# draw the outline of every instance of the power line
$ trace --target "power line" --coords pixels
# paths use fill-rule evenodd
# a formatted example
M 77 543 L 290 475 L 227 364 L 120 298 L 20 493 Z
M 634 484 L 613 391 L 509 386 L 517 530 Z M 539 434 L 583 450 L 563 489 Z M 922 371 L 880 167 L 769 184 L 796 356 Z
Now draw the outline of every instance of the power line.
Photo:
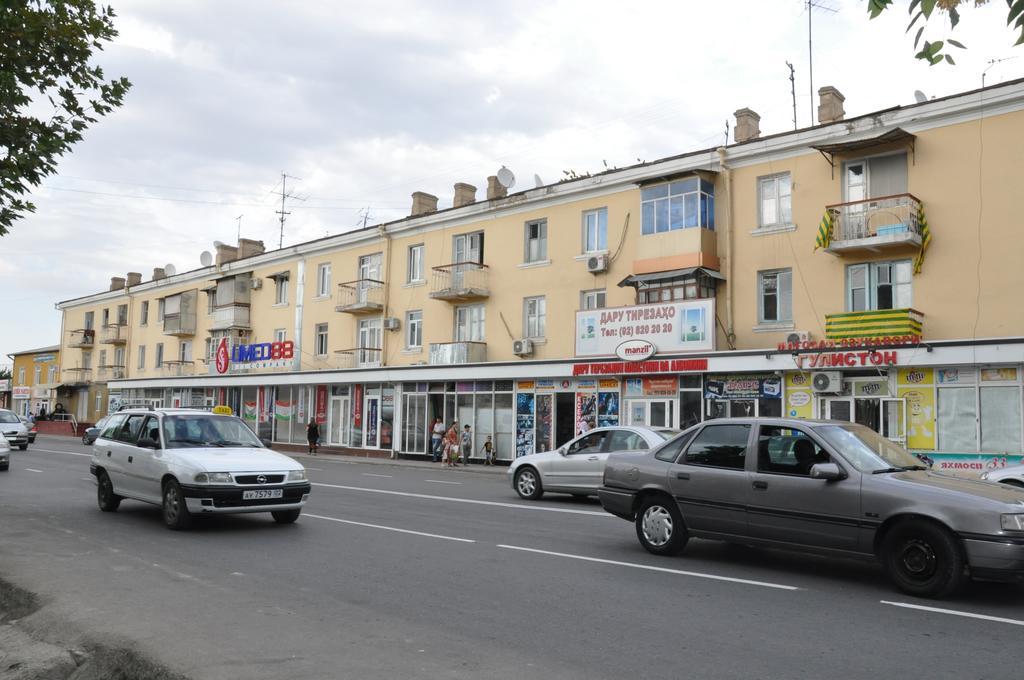
M 134 194 L 95 191 L 62 187 L 45 186 L 44 189 L 49 190 L 82 194 L 142 200 L 152 200 L 179 203 L 222 206 L 229 207 L 260 207 L 265 208 L 270 206 L 264 203 L 253 203 L 229 201 L 214 201 L 168 197 L 164 196 L 146 196 Z M 311 205 L 292 206 L 293 209 L 320 210 L 337 210 L 360 211 L 362 207 Z M 405 204 L 383 204 L 387 207 L 403 208 Z

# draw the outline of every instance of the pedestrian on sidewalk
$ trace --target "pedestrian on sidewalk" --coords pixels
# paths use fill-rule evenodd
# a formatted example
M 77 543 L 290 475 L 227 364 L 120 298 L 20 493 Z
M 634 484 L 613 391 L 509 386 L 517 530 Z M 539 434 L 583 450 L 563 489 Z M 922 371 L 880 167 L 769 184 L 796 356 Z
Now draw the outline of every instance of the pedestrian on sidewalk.
M 464 466 L 468 466 L 472 451 L 472 436 L 470 424 L 466 424 L 461 434 L 461 454 Z
M 457 465 L 459 447 L 458 444 L 459 437 L 458 432 L 458 422 L 454 420 L 445 435 L 445 454 L 448 467 L 453 467 Z
M 443 449 L 443 442 L 445 433 L 445 429 L 443 425 L 442 417 L 436 417 L 432 428 L 431 439 L 431 444 L 432 462 L 440 462 Z
M 494 460 L 494 453 L 495 453 L 491 435 L 487 435 L 486 440 L 482 446 L 481 450 L 484 452 L 485 460 L 485 465 L 492 465 Z
M 311 418 L 307 427 L 307 440 L 309 447 L 309 455 L 316 455 L 320 439 L 320 433 L 319 426 L 315 421 L 315 419 Z

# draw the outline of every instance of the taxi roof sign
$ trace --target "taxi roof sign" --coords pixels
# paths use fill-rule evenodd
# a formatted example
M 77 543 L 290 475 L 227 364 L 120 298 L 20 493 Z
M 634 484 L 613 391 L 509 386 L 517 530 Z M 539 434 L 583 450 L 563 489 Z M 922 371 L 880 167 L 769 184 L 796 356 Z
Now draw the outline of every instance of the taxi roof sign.
M 212 408 L 212 413 L 219 415 L 233 415 L 233 411 L 230 406 L 224 405 L 219 405 Z

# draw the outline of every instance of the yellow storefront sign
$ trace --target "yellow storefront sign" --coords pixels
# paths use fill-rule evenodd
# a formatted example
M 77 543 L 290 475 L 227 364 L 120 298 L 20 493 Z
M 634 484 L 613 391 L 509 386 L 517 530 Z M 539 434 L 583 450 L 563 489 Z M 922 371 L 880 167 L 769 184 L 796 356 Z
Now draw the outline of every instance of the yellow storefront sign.
M 897 375 L 897 396 L 905 400 L 907 407 L 907 448 L 918 450 L 936 450 L 936 405 L 934 381 L 934 368 L 901 368 Z
M 811 384 L 810 374 L 806 372 L 788 372 L 785 377 L 786 386 L 784 415 L 791 417 L 809 419 L 813 417 L 813 395 Z

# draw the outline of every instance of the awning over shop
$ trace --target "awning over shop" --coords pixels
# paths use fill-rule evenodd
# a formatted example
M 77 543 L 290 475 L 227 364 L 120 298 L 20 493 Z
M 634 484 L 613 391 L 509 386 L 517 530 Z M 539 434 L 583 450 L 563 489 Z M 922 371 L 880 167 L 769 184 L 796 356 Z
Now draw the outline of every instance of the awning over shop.
M 694 279 L 700 274 L 724 281 L 725 277 L 720 272 L 702 267 L 691 267 L 679 269 L 641 274 L 630 275 L 618 283 L 619 288 L 628 286 L 637 287 L 651 283 L 679 280 Z
M 835 156 L 841 154 L 848 154 L 883 145 L 902 142 L 908 147 L 913 155 L 916 136 L 898 127 L 874 136 L 830 144 L 815 145 L 811 147 L 820 152 L 830 164 L 834 175 Z

